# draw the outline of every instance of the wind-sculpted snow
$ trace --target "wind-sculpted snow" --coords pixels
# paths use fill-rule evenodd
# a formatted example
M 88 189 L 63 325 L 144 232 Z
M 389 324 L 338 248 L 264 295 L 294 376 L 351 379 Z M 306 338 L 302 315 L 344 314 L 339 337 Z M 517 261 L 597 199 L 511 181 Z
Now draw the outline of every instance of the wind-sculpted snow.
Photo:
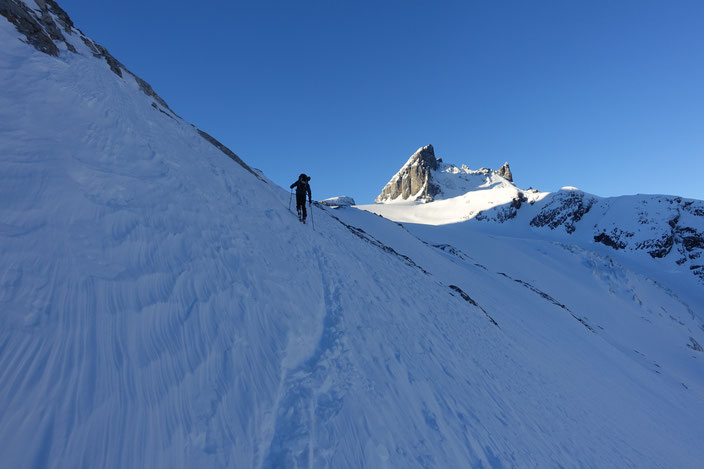
M 155 109 L 135 79 L 117 77 L 107 64 L 76 45 L 77 52 L 50 56 L 25 43 L 14 25 L 0 19 L 0 166 L 0 457 L 2 468 L 135 468 L 328 467 L 332 468 L 565 467 L 697 467 L 702 459 L 704 397 L 702 300 L 681 285 L 666 286 L 607 256 L 566 243 L 486 235 L 471 225 L 403 226 L 353 208 L 312 207 L 315 231 L 288 210 L 289 193 L 227 157 L 189 125 L 164 109 Z
M 541 365 L 558 366 L 551 370 L 565 379 L 581 379 L 596 373 L 585 386 L 588 390 L 572 391 L 573 398 L 587 391 L 590 395 L 585 400 L 603 405 L 605 401 L 591 393 L 598 384 L 615 379 L 637 379 L 633 373 L 641 369 L 688 392 L 692 391 L 691 380 L 702 390 L 701 355 L 692 344 L 689 334 L 702 335 L 701 298 L 682 287 L 677 293 L 609 258 L 572 245 L 545 241 L 485 235 L 466 224 L 438 226 L 410 225 L 403 227 L 352 209 L 338 211 L 338 216 L 401 254 L 408 255 L 441 282 L 462 290 L 471 301 L 482 305 L 500 325 L 509 342 L 525 348 L 531 357 L 540 356 Z M 615 363 L 626 361 L 617 367 L 629 377 L 606 378 Z M 634 417 L 607 417 L 613 427 L 619 427 Z M 560 349 L 567 361 L 564 365 L 556 365 L 551 354 Z M 582 340 L 590 341 L 588 358 L 579 358 Z M 594 353 L 615 362 L 596 366 Z M 593 466 L 614 464 L 613 460 L 606 458 Z M 635 389 L 622 405 L 632 405 Z M 632 459 L 630 463 L 617 457 L 622 465 L 639 465 Z M 596 428 L 579 418 L 580 426 Z M 547 348 L 538 353 L 539 343 L 547 344 Z M 631 428 L 641 438 L 647 438 L 641 431 Z M 654 383 L 646 385 L 650 390 L 660 386 Z M 645 465 L 651 466 L 660 464 L 649 460 Z M 413 298 L 422 298 L 421 292 Z
M 522 285 L 544 298 L 548 301 L 570 313 L 576 320 L 584 325 L 589 331 L 595 332 L 594 328 L 585 321 L 584 319 L 577 316 L 568 308 L 564 304 L 560 303 L 548 294 L 542 291 L 531 284 L 522 280 L 513 278 L 502 272 L 497 273 L 506 277 Z

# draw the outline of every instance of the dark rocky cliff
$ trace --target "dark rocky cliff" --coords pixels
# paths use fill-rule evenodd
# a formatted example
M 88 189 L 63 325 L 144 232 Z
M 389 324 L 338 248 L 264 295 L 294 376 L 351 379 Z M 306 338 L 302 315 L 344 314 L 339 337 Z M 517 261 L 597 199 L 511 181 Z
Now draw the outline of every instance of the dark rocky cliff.
M 399 197 L 403 199 L 418 195 L 418 198 L 424 200 L 432 200 L 435 195 L 439 192 L 439 188 L 433 183 L 432 179 L 431 170 L 436 170 L 438 167 L 438 162 L 435 156 L 434 150 L 432 145 L 428 145 L 419 149 L 403 167 L 384 188 L 375 201 L 377 203 L 395 199 Z

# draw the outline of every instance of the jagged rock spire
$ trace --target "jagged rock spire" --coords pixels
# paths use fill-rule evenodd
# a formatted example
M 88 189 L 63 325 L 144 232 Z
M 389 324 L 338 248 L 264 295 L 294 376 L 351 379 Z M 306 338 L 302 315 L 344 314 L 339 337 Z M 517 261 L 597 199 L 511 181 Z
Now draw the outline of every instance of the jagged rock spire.
M 417 150 L 395 176 L 389 181 L 375 201 L 375 203 L 380 203 L 399 198 L 406 199 L 412 197 L 416 197 L 417 199 L 430 200 L 439 192 L 439 188 L 432 180 L 431 170 L 437 170 L 438 166 L 438 161 L 435 156 L 433 145 L 427 145 Z
M 513 182 L 512 174 L 508 162 L 506 162 L 497 170 L 497 174 L 503 177 L 508 180 L 508 181 Z

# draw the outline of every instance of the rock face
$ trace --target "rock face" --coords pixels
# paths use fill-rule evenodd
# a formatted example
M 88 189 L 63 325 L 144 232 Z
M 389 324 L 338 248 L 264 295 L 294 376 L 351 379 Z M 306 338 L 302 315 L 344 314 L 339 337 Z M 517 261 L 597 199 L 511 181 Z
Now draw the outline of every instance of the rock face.
M 503 177 L 508 180 L 508 181 L 513 182 L 512 174 L 508 162 L 506 162 L 497 170 L 497 174 Z
M 37 2 L 41 9 L 41 16 L 22 2 L 14 0 L 0 0 L 0 14 L 8 19 L 26 39 L 28 43 L 34 46 L 37 50 L 53 56 L 59 56 L 59 49 L 53 41 L 60 41 L 66 43 L 69 50 L 76 52 L 74 46 L 67 42 L 61 30 L 55 22 L 54 17 L 61 23 L 65 31 L 69 34 L 73 24 L 64 11 L 54 2 L 50 0 Z M 54 13 L 54 16 L 49 13 Z
M 24 42 L 31 45 L 39 51 L 58 58 L 64 48 L 75 55 L 80 53 L 76 46 L 82 43 L 94 57 L 105 61 L 113 73 L 118 77 L 124 79 L 126 74 L 134 79 L 142 92 L 153 100 L 151 105 L 162 114 L 170 118 L 181 118 L 170 109 L 168 105 L 153 89 L 149 84 L 130 71 L 103 47 L 85 36 L 74 24 L 66 12 L 54 0 L 34 0 L 39 10 L 30 7 L 20 0 L 0 0 L 0 15 L 6 18 L 25 38 Z M 264 180 L 247 165 L 231 150 L 204 131 L 197 128 L 199 135 L 258 178 Z
M 430 201 L 439 191 L 437 185 L 433 183 L 432 179 L 431 170 L 436 170 L 438 167 L 438 161 L 435 156 L 434 150 L 432 145 L 427 145 L 416 151 L 408 161 L 394 177 L 389 181 L 375 201 L 375 203 L 381 203 L 399 198 L 406 199 L 414 196 L 418 199 Z
M 576 229 L 575 224 L 580 221 L 585 214 L 589 212 L 596 199 L 587 195 L 581 191 L 573 190 L 557 192 L 535 217 L 530 221 L 530 225 L 534 227 L 547 227 L 553 230 L 558 227 L 563 227 L 568 234 L 573 233 Z

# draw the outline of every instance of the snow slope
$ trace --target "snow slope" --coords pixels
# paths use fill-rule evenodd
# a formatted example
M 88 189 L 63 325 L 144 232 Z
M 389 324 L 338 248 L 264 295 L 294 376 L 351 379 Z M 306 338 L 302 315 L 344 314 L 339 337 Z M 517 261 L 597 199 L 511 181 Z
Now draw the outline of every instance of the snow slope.
M 488 175 L 481 177 L 484 182 L 478 185 L 475 189 L 454 197 L 444 199 L 440 198 L 429 202 L 424 202 L 413 200 L 398 200 L 380 204 L 358 205 L 357 208 L 377 214 L 394 221 L 404 223 L 415 223 L 433 225 L 442 225 L 463 222 L 471 219 L 482 213 L 495 207 L 509 204 L 524 193 L 528 201 L 537 202 L 548 194 L 535 191 L 529 191 L 523 192 L 511 183 L 498 176 Z
M 195 128 L 153 100 L 129 73 L 119 77 L 80 40 L 54 58 L 24 43 L 14 26 L 0 18 L 0 280 L 0 468 L 370 467 L 698 467 L 704 458 L 702 353 L 694 345 L 704 343 L 701 297 L 690 301 L 610 259 L 572 246 L 489 236 L 464 224 L 445 226 L 435 235 L 420 226 L 405 228 L 356 208 L 312 208 L 313 225 L 301 225 L 288 209 L 289 194 L 211 144 Z M 456 247 L 424 240 L 452 237 Z

